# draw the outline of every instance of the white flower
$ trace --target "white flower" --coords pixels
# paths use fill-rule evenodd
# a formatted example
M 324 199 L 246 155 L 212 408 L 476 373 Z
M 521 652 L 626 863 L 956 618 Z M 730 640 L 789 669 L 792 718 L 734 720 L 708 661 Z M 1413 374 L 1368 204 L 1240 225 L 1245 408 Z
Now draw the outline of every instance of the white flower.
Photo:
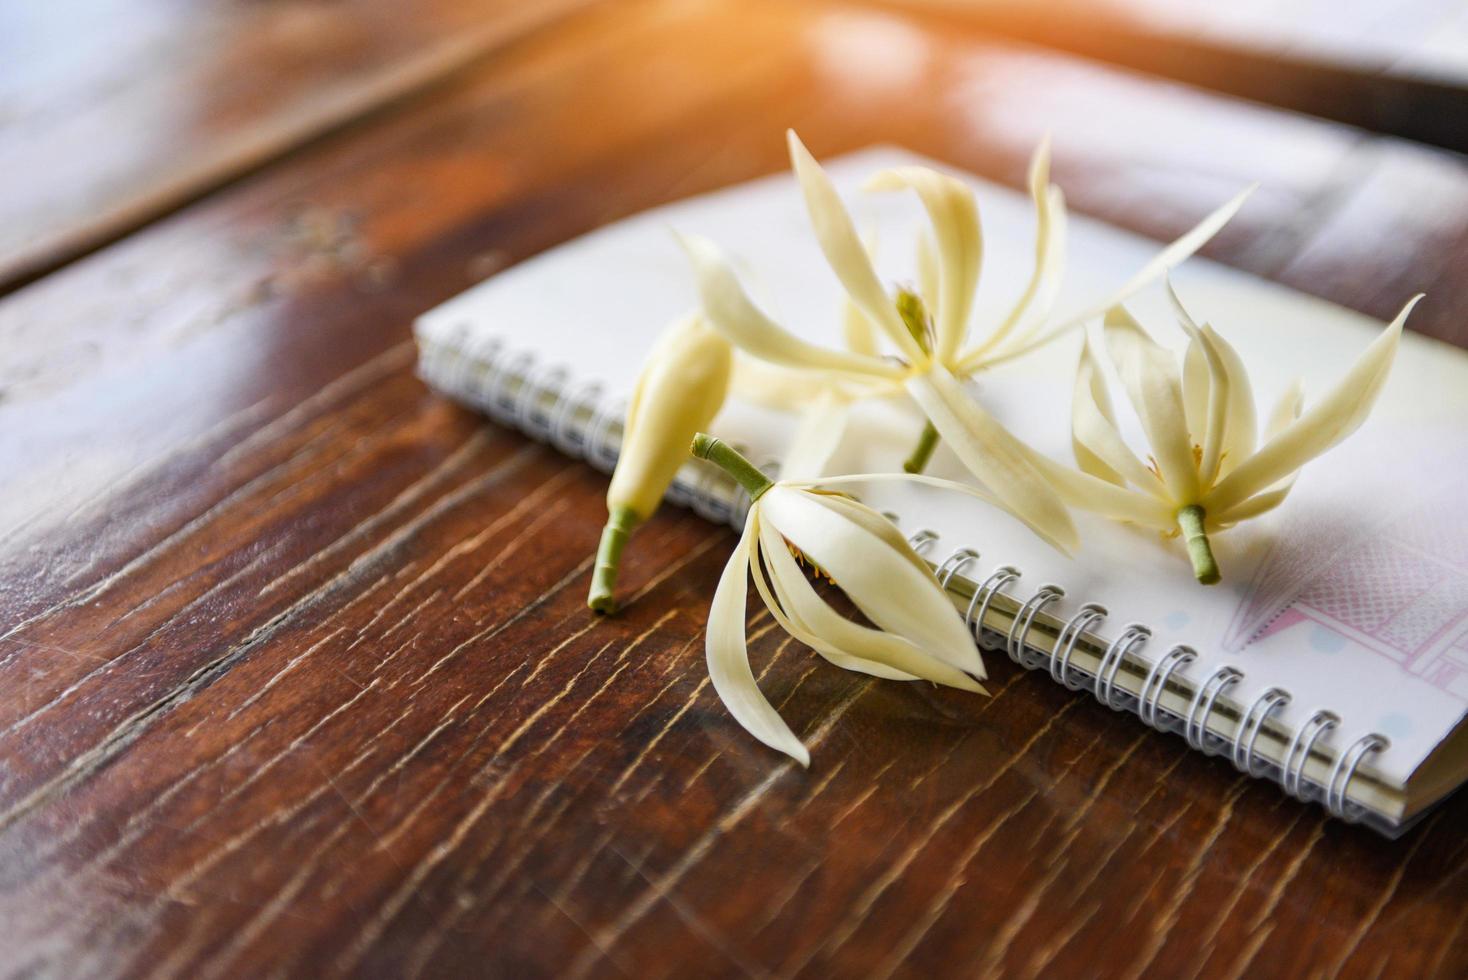
M 799 339 L 768 318 L 747 296 L 724 256 L 710 241 L 688 235 L 683 240 L 695 266 L 702 303 L 711 323 L 751 356 L 776 364 L 816 372 L 823 423 L 802 436 L 800 458 L 814 458 L 813 437 L 834 427 L 844 404 L 829 385 L 833 379 L 847 386 L 840 394 L 907 391 L 967 467 L 1005 507 L 1063 552 L 1077 546 L 1076 532 L 1066 508 L 1024 446 L 963 390 L 962 379 L 1032 350 L 1126 297 L 1201 247 L 1242 204 L 1242 194 L 1164 250 L 1101 305 L 1053 324 L 1048 320 L 1063 257 L 1064 205 L 1060 191 L 1049 183 L 1048 148 L 1042 144 L 1031 166 L 1030 187 L 1037 211 L 1036 268 L 1014 308 L 980 342 L 968 342 L 968 326 L 982 258 L 982 240 L 974 194 L 964 182 L 923 167 L 902 167 L 876 175 L 867 186 L 873 190 L 916 190 L 929 218 L 935 247 L 920 264 L 923 296 L 904 290 L 892 295 L 884 288 L 842 202 L 826 174 L 791 131 L 790 153 L 818 242 L 856 311 L 899 353 L 897 361 L 864 344 L 845 350 L 825 348 Z
M 608 520 L 601 539 L 588 597 L 588 607 L 600 612 L 611 612 L 615 606 L 613 595 L 621 553 L 634 528 L 652 516 L 680 468 L 688 461 L 688 445 L 695 434 L 708 427 L 726 399 L 734 352 L 727 338 L 709 327 L 702 317 L 695 313 L 669 326 L 650 351 L 636 384 L 626 414 L 620 451 L 607 494 Z
M 699 435 L 693 452 L 725 467 L 750 493 L 752 502 L 741 537 L 722 574 L 710 610 L 706 642 L 707 663 L 715 690 L 740 724 L 761 741 L 807 765 L 810 754 L 759 691 L 749 663 L 745 635 L 747 578 L 752 576 L 759 595 L 782 628 L 837 666 L 889 679 L 922 679 L 983 694 L 977 679 L 986 675 L 973 637 L 926 562 L 913 551 L 902 534 L 888 519 L 850 497 L 811 486 L 784 482 L 773 484 L 719 439 Z M 839 586 L 876 629 L 853 622 L 833 609 L 811 584 L 790 550 L 791 546 Z M 971 488 L 932 478 L 882 474 L 825 481 L 826 485 L 893 477 L 952 487 L 983 498 Z
M 1104 326 L 1106 348 L 1149 442 L 1151 466 L 1145 465 L 1122 439 L 1091 340 L 1083 348 L 1073 394 L 1073 446 L 1082 474 L 1055 480 L 1069 504 L 1185 537 L 1198 579 L 1208 585 L 1219 578 L 1206 536 L 1269 511 L 1284 501 L 1300 468 L 1350 435 L 1365 419 L 1388 376 L 1406 318 L 1420 296 L 1409 301 L 1384 332 L 1370 344 L 1346 375 L 1307 412 L 1298 382 L 1289 389 L 1272 412 L 1259 443 L 1253 392 L 1240 356 L 1211 326 L 1196 324 L 1168 286 L 1180 324 L 1190 339 L 1181 367 L 1175 355 L 1156 343 L 1120 305 L 1109 311 Z

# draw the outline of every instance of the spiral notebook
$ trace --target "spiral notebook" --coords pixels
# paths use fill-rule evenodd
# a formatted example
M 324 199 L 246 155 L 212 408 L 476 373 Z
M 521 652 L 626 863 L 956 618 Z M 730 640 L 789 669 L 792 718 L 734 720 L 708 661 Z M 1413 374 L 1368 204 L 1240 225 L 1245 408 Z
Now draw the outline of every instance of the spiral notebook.
M 1084 546 L 1072 560 L 1055 553 L 1007 515 L 939 489 L 888 483 L 861 490 L 863 500 L 893 516 L 934 566 L 984 646 L 1141 719 L 1333 813 L 1396 836 L 1468 776 L 1468 518 L 1461 505 L 1468 455 L 1461 427 L 1468 414 L 1468 355 L 1409 333 L 1377 409 L 1362 430 L 1307 468 L 1283 508 L 1214 539 L 1225 581 L 1208 588 L 1194 582 L 1181 548 L 1148 532 L 1076 514 Z M 793 178 L 778 175 L 670 205 L 615 223 L 515 266 L 418 318 L 421 376 L 436 389 L 607 471 L 615 463 L 623 408 L 647 349 L 668 322 L 695 306 L 691 274 L 670 230 L 704 233 L 737 257 L 752 294 L 778 321 L 818 342 L 839 344 L 840 291 L 811 237 Z M 1192 259 L 1173 275 L 1175 286 L 1196 317 L 1208 320 L 1241 351 L 1261 405 L 1269 406 L 1294 376 L 1305 378 L 1307 401 L 1336 379 L 1383 326 L 1374 320 L 1206 260 Z M 1014 432 L 1057 459 L 1072 463 L 1068 419 L 1079 334 L 980 378 L 980 397 Z M 901 150 L 876 147 L 827 164 L 861 226 L 875 233 L 884 280 L 914 280 L 910 247 L 921 225 L 921 209 L 899 195 L 862 196 L 856 188 L 875 169 L 927 161 Z M 974 329 L 992 322 L 1023 287 L 1034 242 L 1029 198 L 973 177 L 987 242 Z M 1159 245 L 1079 215 L 1072 220 L 1060 313 L 1087 305 L 1138 270 Z M 901 403 L 861 405 L 830 472 L 892 471 L 913 443 L 921 420 Z M 733 398 L 712 427 L 766 466 L 776 466 L 795 419 Z M 718 470 L 690 463 L 668 496 L 709 519 L 740 525 L 747 501 Z M 1183 345 L 1160 288 L 1128 304 L 1159 341 Z M 940 447 L 929 472 L 963 479 L 956 461 Z

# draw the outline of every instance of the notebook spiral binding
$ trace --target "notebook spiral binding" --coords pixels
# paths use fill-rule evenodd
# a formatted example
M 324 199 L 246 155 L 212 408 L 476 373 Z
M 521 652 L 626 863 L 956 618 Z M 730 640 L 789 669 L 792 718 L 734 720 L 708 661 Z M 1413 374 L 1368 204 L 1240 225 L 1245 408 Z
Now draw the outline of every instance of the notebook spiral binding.
M 980 581 L 963 575 L 981 561 L 979 551 L 961 546 L 934 564 L 938 581 L 964 605 L 963 620 L 984 650 L 1003 650 L 1012 661 L 1030 670 L 1043 670 L 1071 690 L 1089 689 L 1099 702 L 1116 711 L 1131 711 L 1150 727 L 1183 736 L 1191 747 L 1208 755 L 1226 754 L 1241 773 L 1274 780 L 1298 800 L 1321 803 L 1332 815 L 1349 822 L 1366 819 L 1385 832 L 1396 834 L 1400 829 L 1378 821 L 1346 792 L 1372 755 L 1390 746 L 1386 736 L 1368 733 L 1331 757 L 1319 744 L 1342 721 L 1333 711 L 1317 710 L 1292 732 L 1274 723 L 1271 718 L 1293 699 L 1289 692 L 1273 686 L 1249 704 L 1224 710 L 1228 692 L 1245 678 L 1243 669 L 1225 664 L 1200 680 L 1187 680 L 1185 670 L 1199 657 L 1194 649 L 1179 644 L 1151 663 L 1138 656 L 1153 635 L 1147 626 L 1131 622 L 1109 641 L 1095 631 L 1105 623 L 1109 612 L 1100 604 L 1085 602 L 1068 619 L 1058 619 L 1045 611 L 1066 597 L 1059 585 L 1043 584 L 1026 597 L 1011 593 L 1024 574 L 1012 565 L 999 565 Z M 616 465 L 626 401 L 607 398 L 601 383 L 571 384 L 567 369 L 540 365 L 533 353 L 508 351 L 498 337 L 475 341 L 467 324 L 459 327 L 450 338 L 436 338 L 419 323 L 420 375 L 430 384 L 474 405 L 496 420 L 608 473 Z M 750 503 L 747 494 L 715 466 L 692 460 L 671 486 L 667 499 L 712 521 L 742 528 Z M 938 533 L 921 527 L 908 535 L 908 543 L 923 557 L 940 541 Z M 1285 746 L 1276 760 L 1260 750 L 1261 736 Z M 754 461 L 770 476 L 778 476 L 778 459 Z M 1084 649 L 1098 662 L 1089 670 L 1073 662 Z M 1221 735 L 1215 722 L 1230 714 L 1233 733 Z M 1313 758 L 1318 764 L 1315 777 L 1307 777 L 1306 769 Z M 1175 704 L 1162 703 L 1170 693 Z

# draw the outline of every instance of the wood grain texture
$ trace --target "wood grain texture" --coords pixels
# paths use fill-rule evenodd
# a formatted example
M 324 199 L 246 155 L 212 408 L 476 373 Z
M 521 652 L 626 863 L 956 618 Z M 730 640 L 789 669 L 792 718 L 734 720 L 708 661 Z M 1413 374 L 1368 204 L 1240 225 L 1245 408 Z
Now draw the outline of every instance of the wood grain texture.
M 1468 148 L 1468 19 L 1458 5 L 1442 0 L 1409 0 L 1341 5 L 1283 4 L 1271 0 L 1222 4 L 1181 0 L 1059 0 L 1041 5 L 1018 0 L 884 0 L 897 8 L 961 18 L 985 30 L 1276 106 L 1462 152 Z
M 0 300 L 0 424 L 7 481 L 0 530 L 0 966 L 12 976 L 685 975 L 1461 975 L 1468 970 L 1468 803 L 1458 797 L 1400 843 L 1340 824 L 1085 699 L 991 657 L 992 699 L 840 673 L 788 639 L 751 604 L 752 647 L 761 684 L 815 755 L 804 772 L 744 736 L 710 691 L 700 652 L 705 609 L 733 536 L 676 509 L 658 515 L 629 552 L 626 614 L 596 621 L 582 607 L 606 483 L 589 469 L 440 401 L 412 376 L 411 317 L 499 268 L 597 225 L 668 199 L 781 168 L 783 126 L 796 125 L 819 153 L 893 140 L 1015 185 L 1037 135 L 1054 132 L 1057 175 L 1074 207 L 1153 235 L 1175 234 L 1251 178 L 1267 184 L 1210 255 L 1380 315 L 1416 288 L 1431 292 L 1413 327 L 1464 344 L 1468 292 L 1454 274 L 1468 254 L 1468 170 L 1460 158 L 983 37 L 838 5 L 652 1 L 586 11 L 478 66 L 420 103 L 327 139 Z
M 181 4 L 160 0 L 78 0 L 66 3 L 6 4 L 0 16 L 0 169 L 8 182 L 0 213 L 0 289 L 34 278 L 321 136 L 423 93 L 526 32 L 588 2 L 584 0 L 538 0 L 534 3 L 433 0 L 406 7 L 355 0 L 327 4 L 305 0 Z

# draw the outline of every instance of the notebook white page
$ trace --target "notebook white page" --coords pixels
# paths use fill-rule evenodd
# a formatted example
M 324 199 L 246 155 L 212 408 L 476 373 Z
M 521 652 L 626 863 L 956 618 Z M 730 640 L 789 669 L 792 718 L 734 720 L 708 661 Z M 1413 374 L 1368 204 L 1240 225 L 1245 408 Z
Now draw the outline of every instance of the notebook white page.
M 1028 589 L 1056 582 L 1068 595 L 1053 611 L 1063 618 L 1087 600 L 1109 607 L 1108 635 L 1135 620 L 1155 631 L 1141 656 L 1153 660 L 1180 642 L 1200 651 L 1183 675 L 1200 680 L 1226 662 L 1246 673 L 1229 698 L 1246 705 L 1273 686 L 1294 696 L 1277 718 L 1292 729 L 1323 707 L 1340 714 L 1342 724 L 1321 743 L 1336 751 L 1372 731 L 1392 741 L 1371 767 L 1400 786 L 1468 710 L 1468 522 L 1459 509 L 1468 463 L 1461 426 L 1468 410 L 1468 357 L 1456 349 L 1408 333 L 1387 388 L 1366 426 L 1304 471 L 1289 500 L 1273 514 L 1213 537 L 1225 581 L 1214 588 L 1197 585 L 1179 543 L 1077 512 L 1084 547 L 1072 560 L 1053 552 L 1016 521 L 968 498 L 908 485 L 876 484 L 862 491 L 863 500 L 940 534 L 944 547 L 974 546 L 989 564 L 1019 565 Z M 420 332 L 471 326 L 567 371 L 576 382 L 600 381 L 612 395 L 630 393 L 645 352 L 667 323 L 695 306 L 690 268 L 670 229 L 706 234 L 736 258 L 751 293 L 778 322 L 813 341 L 839 346 L 840 289 L 809 233 L 803 205 L 791 177 L 779 175 L 650 211 L 582 237 L 509 269 L 422 317 Z M 1210 322 L 1237 347 L 1250 371 L 1262 418 L 1295 375 L 1305 379 L 1307 403 L 1335 381 L 1383 326 L 1370 318 L 1206 260 L 1191 259 L 1173 280 L 1196 319 Z M 1070 387 L 1080 339 L 1077 335 L 978 379 L 979 397 L 1013 432 L 1070 465 Z M 878 236 L 878 270 L 886 282 L 915 280 L 912 249 L 923 215 L 910 195 L 861 195 L 862 179 L 883 167 L 918 162 L 957 172 L 904 151 L 878 147 L 827 164 L 862 228 Z M 983 272 L 971 329 L 977 337 L 1011 304 L 1025 283 L 1033 253 L 1033 213 L 1027 196 L 973 177 L 986 239 Z M 1099 222 L 1072 215 L 1060 312 L 1077 309 L 1106 295 L 1143 265 L 1159 245 Z M 902 405 L 864 405 L 830 469 L 832 473 L 897 470 L 920 428 L 920 417 Z M 779 458 L 794 419 L 733 400 L 714 426 L 719 435 L 748 444 L 755 458 Z M 1183 340 L 1159 287 L 1127 304 L 1158 341 L 1182 350 Z M 940 447 L 928 472 L 964 479 L 953 457 Z M 1112 389 L 1133 446 L 1144 446 L 1118 387 Z

